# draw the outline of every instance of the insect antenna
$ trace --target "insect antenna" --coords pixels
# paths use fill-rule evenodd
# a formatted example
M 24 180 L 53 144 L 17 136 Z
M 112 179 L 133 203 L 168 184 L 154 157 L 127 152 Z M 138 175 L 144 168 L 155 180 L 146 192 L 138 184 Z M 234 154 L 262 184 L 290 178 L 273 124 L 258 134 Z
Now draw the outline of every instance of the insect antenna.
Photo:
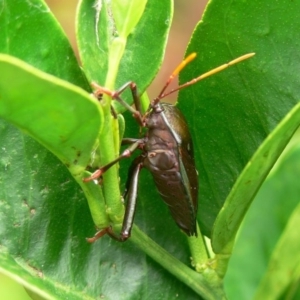
M 173 80 L 187 64 L 193 60 L 194 60 L 197 55 L 195 52 L 187 56 L 175 69 L 169 77 L 165 85 L 162 89 L 160 93 L 152 102 L 153 105 L 156 105 L 160 100 L 161 99 L 165 97 L 165 95 L 164 93 L 167 88 Z M 170 94 L 169 92 L 168 95 Z
M 196 57 L 196 53 L 191 53 L 187 58 L 183 60 L 173 72 L 167 81 L 161 92 L 158 97 L 153 100 L 154 104 L 158 103 L 161 99 L 166 97 L 173 93 L 186 87 L 194 84 L 201 80 L 202 80 L 227 68 L 231 66 L 249 58 L 255 55 L 255 53 L 249 53 L 241 56 L 231 61 L 213 69 L 191 80 L 164 94 L 164 92 L 174 78 L 174 77 L 178 75 L 181 70 L 191 61 Z

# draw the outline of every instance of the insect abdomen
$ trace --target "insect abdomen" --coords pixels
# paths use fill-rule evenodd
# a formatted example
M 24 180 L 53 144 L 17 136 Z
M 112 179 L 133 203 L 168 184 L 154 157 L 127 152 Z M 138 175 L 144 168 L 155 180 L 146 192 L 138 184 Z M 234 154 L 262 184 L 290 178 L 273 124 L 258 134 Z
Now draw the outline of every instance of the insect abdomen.
M 169 207 L 172 217 L 180 228 L 188 235 L 196 235 L 196 221 L 197 207 L 198 185 L 198 178 L 194 163 L 191 138 L 184 119 L 182 115 L 178 113 L 178 108 L 163 103 L 162 107 L 163 111 L 158 113 L 153 112 L 148 118 L 147 123 L 149 130 L 147 135 L 146 150 L 147 155 L 142 164 L 152 173 L 156 186 L 164 201 Z M 176 127 L 180 126 L 180 130 L 185 132 L 176 132 Z

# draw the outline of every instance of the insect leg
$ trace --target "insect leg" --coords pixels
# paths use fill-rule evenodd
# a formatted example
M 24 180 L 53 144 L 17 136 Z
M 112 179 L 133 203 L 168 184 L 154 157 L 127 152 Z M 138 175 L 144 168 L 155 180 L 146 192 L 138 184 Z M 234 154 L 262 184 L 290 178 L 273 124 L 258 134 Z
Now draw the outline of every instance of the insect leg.
M 124 195 L 128 198 L 126 206 L 125 215 L 123 220 L 122 229 L 119 237 L 113 232 L 111 228 L 108 228 L 107 234 L 108 234 L 113 238 L 117 240 L 122 242 L 127 240 L 130 236 L 136 209 L 137 192 L 139 175 L 140 171 L 143 166 L 142 161 L 144 157 L 138 156 L 132 163 L 130 167 L 128 175 L 128 179 L 126 183 L 126 187 Z
M 111 167 L 122 159 L 125 158 L 130 157 L 133 151 L 134 152 L 143 142 L 143 140 L 138 139 L 122 152 L 122 154 L 114 160 L 109 163 L 106 165 L 98 169 L 89 177 L 83 179 L 84 182 L 86 182 L 94 180 L 98 178 L 104 173 Z
M 126 183 L 125 195 L 128 195 L 128 199 L 126 207 L 121 231 L 120 236 L 114 233 L 111 227 L 105 228 L 99 231 L 91 238 L 86 238 L 87 242 L 92 243 L 94 242 L 106 234 L 107 234 L 112 238 L 118 241 L 123 242 L 127 240 L 130 236 L 134 218 L 136 207 L 137 193 L 139 174 L 140 170 L 143 166 L 142 163 L 143 157 L 139 156 L 132 163 L 129 170 L 128 175 L 128 179 Z
M 93 82 L 91 84 L 92 86 L 95 90 L 94 94 L 97 99 L 101 94 L 106 94 L 108 95 L 113 99 L 117 101 L 121 104 L 128 110 L 130 111 L 137 120 L 142 127 L 143 125 L 142 114 L 141 109 L 140 98 L 137 93 L 137 90 L 136 85 L 134 82 L 130 81 L 130 82 L 125 83 L 122 87 L 115 91 L 112 91 L 104 87 L 99 86 L 97 83 Z M 120 96 L 123 92 L 128 87 L 130 88 L 136 109 L 135 109 L 121 98 Z
M 141 144 L 141 140 L 140 139 L 130 138 L 123 138 L 121 144 L 124 145 L 133 144 L 139 141 L 140 141 Z
M 86 241 L 89 243 L 93 243 L 100 238 L 106 234 L 108 234 L 109 230 L 110 227 L 106 227 L 108 228 L 105 228 L 97 232 L 96 233 L 92 238 L 86 238 Z

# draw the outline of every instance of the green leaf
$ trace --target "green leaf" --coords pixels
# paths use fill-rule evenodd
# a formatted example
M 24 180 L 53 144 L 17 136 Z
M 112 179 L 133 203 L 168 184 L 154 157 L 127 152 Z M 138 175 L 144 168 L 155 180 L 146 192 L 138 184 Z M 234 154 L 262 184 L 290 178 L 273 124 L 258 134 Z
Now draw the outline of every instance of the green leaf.
M 216 253 L 222 252 L 225 253 L 229 249 L 226 249 L 227 243 L 233 242 L 237 231 L 249 206 L 262 182 L 274 164 L 293 134 L 299 126 L 300 122 L 300 104 L 297 104 L 290 112 L 280 123 L 261 145 L 249 162 L 241 174 L 228 197 L 224 205 L 223 209 L 218 216 L 213 229 L 213 247 Z
M 154 78 L 162 62 L 172 18 L 173 9 L 171 1 L 157 1 L 147 1 L 144 13 L 134 29 L 127 39 L 125 51 L 118 70 L 115 87 L 118 88 L 128 81 L 135 81 L 141 94 Z M 113 20 L 109 16 L 107 12 L 107 5 L 104 1 L 97 7 L 93 6 L 94 2 L 90 0 L 82 0 L 78 11 L 77 30 L 79 49 L 83 67 L 90 82 L 94 81 L 101 85 L 105 85 L 108 69 L 108 65 L 109 49 L 112 41 L 115 37 L 114 26 Z M 124 111 L 123 106 L 117 106 L 118 110 Z M 129 93 L 129 98 L 132 104 L 132 99 Z
M 94 227 L 87 204 L 80 189 L 62 164 L 50 153 L 27 136 L 9 126 L 3 121 L 0 126 L 1 143 L 0 203 L 1 207 L 0 214 L 1 265 L 6 269 L 7 273 L 29 288 L 46 298 L 65 299 L 94 299 L 100 296 L 114 299 L 122 294 L 122 299 L 132 299 L 147 296 L 150 289 L 152 298 L 158 299 L 162 295 L 170 299 L 199 299 L 198 295 L 144 254 L 130 242 L 120 244 L 106 237 L 92 245 L 86 243 L 84 237 L 94 234 Z M 8 119 L 10 118 L 24 130 L 32 123 L 22 124 L 23 113 L 18 115 L 22 121 L 7 112 L 16 112 L 24 106 L 20 96 L 30 104 L 29 109 L 40 112 L 39 118 L 45 114 L 45 121 L 53 120 L 44 131 L 50 136 L 54 120 L 48 116 L 57 106 L 46 106 L 46 111 L 39 110 L 44 106 L 43 97 L 37 98 L 37 94 L 32 93 L 32 86 L 37 84 L 37 90 L 43 95 L 54 94 L 63 102 L 68 118 L 73 116 L 68 112 L 73 106 L 70 98 L 79 98 L 90 106 L 97 107 L 98 115 L 85 115 L 84 107 L 79 107 L 77 118 L 87 118 L 96 125 L 89 135 L 99 131 L 99 109 L 88 95 L 81 90 L 46 75 L 14 59 L 5 58 L 2 65 L 6 70 L 6 74 L 16 74 L 12 87 L 16 87 L 23 82 L 22 91 L 1 85 L 1 90 L 5 96 L 0 98 L 3 103 L 3 112 Z M 189 254 L 186 246 L 183 242 L 179 249 L 173 248 L 172 252 L 186 264 L 189 264 Z M 39 126 L 33 127 L 33 134 L 49 148 L 53 147 L 53 140 L 43 139 Z M 188 284 L 192 279 L 190 272 L 199 279 L 199 275 L 187 267 L 179 270 Z M 67 159 L 71 154 L 67 147 L 60 150 L 55 142 L 52 151 Z M 91 149 L 80 158 L 82 166 L 91 153 L 94 143 L 90 142 Z M 164 241 L 174 240 L 177 244 L 186 237 L 182 234 L 178 239 L 175 234 Z M 12 103 L 2 99 L 15 99 L 19 104 L 11 110 Z M 199 286 L 199 280 L 190 283 L 191 286 Z M 79 138 L 85 140 L 85 131 Z M 175 232 L 180 234 L 178 229 L 172 224 Z M 62 100 L 61 94 L 65 95 L 68 100 Z M 150 217 L 148 208 L 143 211 Z M 90 126 L 80 129 L 89 131 Z M 177 262 L 172 269 L 181 265 Z M 66 126 L 72 127 L 74 122 Z M 97 120 L 91 120 L 94 116 Z
M 88 93 L 79 88 L 59 79 L 40 71 L 21 61 L 12 57 L 5 55 L 0 55 L 0 67 L 1 71 L 0 84 L 0 116 L 14 124 L 33 137 L 58 157 L 66 166 L 77 169 L 77 172 L 82 172 L 90 162 L 91 152 L 95 150 L 96 146 L 96 140 L 101 129 L 102 110 L 97 101 L 91 98 Z
M 93 197 L 102 199 L 99 188 L 95 188 L 95 185 L 86 185 L 82 180 L 86 167 L 91 163 L 92 155 L 99 146 L 97 139 L 102 126 L 103 116 L 101 108 L 96 100 L 92 98 L 83 90 L 64 81 L 42 72 L 15 58 L 5 55 L 0 55 L 0 68 L 2 71 L 2 75 L 0 79 L 0 116 L 15 125 L 23 131 L 33 137 L 59 158 L 68 169 L 86 193 L 95 223 L 99 226 L 107 225 L 108 221 L 105 213 L 104 202 L 99 203 L 99 200 L 93 200 Z M 6 82 L 11 82 L 10 86 Z
M 263 286 L 274 283 L 273 287 L 269 287 L 264 296 L 258 297 L 260 299 L 278 299 L 284 288 L 295 279 L 292 274 L 299 265 L 299 242 L 297 236 L 292 237 L 297 231 L 297 226 L 292 222 L 299 222 L 299 215 L 297 218 L 297 212 L 299 209 L 299 187 L 298 180 L 300 172 L 300 149 L 298 144 L 288 151 L 260 189 L 246 216 L 237 240 L 232 257 L 230 261 L 227 274 L 225 278 L 225 285 L 229 299 L 252 299 L 260 282 L 264 277 Z M 270 267 L 274 266 L 275 261 L 280 264 L 274 269 Z M 292 297 L 288 299 L 298 299 Z M 277 293 L 276 297 L 273 293 Z
M 299 203 L 293 212 L 273 252 L 267 269 L 255 295 L 255 299 L 274 299 L 278 298 L 291 282 L 295 277 L 299 275 L 300 259 L 300 255 L 299 251 L 300 245 L 299 229 L 300 223 L 300 205 Z
M 10 278 L 9 277 L 2 274 L 0 274 L 1 285 L 0 290 L 0 295 L 2 299 L 7 299 L 11 298 L 21 300 L 33 300 L 28 295 L 23 287 L 15 281 Z
M 40 294 L 54 295 L 59 298 L 65 298 L 68 294 L 72 298 L 78 299 L 82 298 L 71 296 L 77 293 L 76 289 L 66 294 L 67 286 L 66 282 L 68 278 L 70 284 L 71 277 L 66 274 L 66 262 L 68 262 L 69 275 L 77 268 L 71 258 L 74 252 L 77 263 L 82 262 L 82 258 L 86 259 L 90 247 L 84 241 L 85 234 L 93 232 L 93 225 L 85 198 L 65 167 L 49 152 L 30 138 L 1 121 L 0 129 L 1 141 L 1 152 L 0 198 L 1 210 L 0 215 L 1 267 L 5 269 L 7 274 L 15 278 L 27 287 L 33 289 Z M 83 248 L 78 249 L 78 242 L 83 240 Z
M 203 232 L 210 237 L 216 218 L 239 176 L 261 144 L 275 128 L 278 124 L 300 99 L 299 74 L 298 70 L 300 67 L 298 57 L 299 39 L 294 38 L 300 23 L 297 13 L 300 4 L 293 2 L 285 3 L 281 2 L 271 3 L 257 1 L 247 2 L 223 0 L 215 0 L 210 2 L 200 23 L 194 33 L 186 53 L 197 52 L 198 58 L 181 73 L 180 81 L 185 82 L 209 70 L 246 53 L 253 52 L 257 54 L 252 58 L 181 91 L 179 98 L 179 106 L 186 116 L 193 135 L 196 161 L 200 179 L 199 214 L 198 216 Z M 248 184 L 251 189 L 252 197 L 262 182 L 271 166 L 270 164 L 262 167 L 255 180 Z M 218 245 L 217 252 L 230 241 L 216 234 L 214 238 Z M 244 212 L 236 217 L 241 219 L 249 204 L 249 200 L 239 199 L 240 208 Z M 227 230 L 227 223 L 221 221 L 217 227 L 222 228 Z M 274 159 L 279 156 L 281 151 L 280 146 L 273 154 Z M 287 17 L 292 26 L 287 26 L 286 21 Z M 236 225 L 230 231 L 238 229 Z M 290 136 L 285 137 L 286 142 Z M 216 241 L 221 237 L 222 241 Z
M 112 0 L 112 11 L 115 24 L 119 36 L 126 38 L 132 32 L 139 21 L 144 11 L 147 1 L 148 0 Z
M 50 10 L 43 1 L 37 0 L 33 3 L 29 1 L 17 0 L 12 1 L 1 1 L 0 18 L 0 26 L 1 30 L 0 41 L 0 53 L 5 53 L 19 58 L 25 61 L 43 71 L 75 84 L 83 88 L 88 90 L 89 86 L 77 62 L 71 47 L 66 37 L 57 21 L 53 16 Z
M 257 1 L 248 3 L 212 0 L 203 21 L 196 30 L 188 51 L 198 51 L 201 65 L 195 64 L 182 73 L 182 78 L 190 79 L 216 66 L 248 52 L 256 51 L 256 57 L 183 91 L 180 97 L 180 106 L 186 115 L 193 132 L 197 163 L 201 178 L 201 193 L 199 215 L 206 234 L 210 235 L 217 215 L 242 171 L 266 137 L 275 137 L 271 161 L 260 170 L 255 182 L 249 188 L 251 192 L 245 201 L 238 200 L 235 204 L 241 204 L 241 210 L 231 218 L 232 206 L 230 202 L 218 222 L 213 240 L 217 252 L 221 252 L 232 238 L 254 193 L 292 133 L 292 126 L 284 135 L 271 133 L 298 101 L 299 95 L 296 50 L 299 46 L 292 29 L 287 30 L 279 17 L 282 13 L 287 16 L 291 15 L 291 20 L 297 29 L 298 20 L 295 12 L 300 4 L 295 3 L 287 5 L 276 3 L 269 9 L 269 5 Z M 165 297 L 170 298 L 177 294 L 184 299 L 198 299 L 197 295 L 137 249 L 131 242 L 121 245 L 105 238 L 92 245 L 83 244 L 87 232 L 93 232 L 90 215 L 80 190 L 60 163 L 25 137 L 11 134 L 7 126 L 2 126 L 1 140 L 11 147 L 1 146 L 1 199 L 7 199 L 2 204 L 0 227 L 2 251 L 16 274 L 22 276 L 24 269 L 33 274 L 34 283 L 40 291 L 57 298 L 85 299 L 102 296 L 116 298 L 121 292 L 124 299 L 140 298 L 151 289 L 153 298 Z M 114 80 L 115 70 L 109 53 L 114 32 L 109 25 L 115 25 L 106 13 L 105 2 L 100 10 L 94 7 L 92 1 L 83 1 L 79 11 L 78 32 L 81 55 L 89 79 L 112 88 L 133 79 L 143 91 L 156 73 L 163 53 L 170 12 L 161 11 L 162 5 L 171 6 L 169 1 L 148 1 L 144 14 L 128 38 L 115 84 L 110 85 Z M 151 188 L 149 174 L 143 174 L 140 180 L 140 199 L 145 200 L 138 207 L 136 223 L 169 252 L 184 263 L 189 264 L 189 253 L 185 237 L 175 225 L 163 203 L 152 204 L 160 195 Z M 43 87 L 59 88 L 59 93 L 91 100 L 88 95 L 51 80 Z M 62 63 L 66 58 L 53 50 L 63 68 L 61 77 L 67 79 L 70 70 Z M 113 127 L 113 134 L 103 129 L 102 134 L 113 141 L 112 145 L 117 144 L 117 127 Z M 179 278 L 192 287 L 194 283 L 189 283 L 196 273 L 190 276 L 183 270 Z M 82 159 L 80 167 L 84 165 L 95 144 L 95 140 L 85 149 L 89 149 Z M 54 150 L 63 155 L 74 158 L 74 154 L 56 146 Z M 142 237 L 131 240 L 143 249 Z M 123 186 L 126 177 L 121 164 L 121 185 Z M 261 24 L 267 11 L 270 17 L 267 24 Z M 227 232 L 228 219 L 236 224 Z M 26 70 L 16 83 L 24 79 L 25 74 L 35 74 Z M 39 74 L 32 82 L 39 82 L 43 75 Z M 111 118 L 109 105 L 104 114 Z M 83 78 L 78 85 L 85 87 L 85 82 Z M 110 147 L 110 151 L 113 156 L 117 149 Z M 130 137 L 138 137 L 138 128 L 134 127 L 136 134 Z M 104 44 L 103 48 L 99 48 L 100 37 Z M 282 64 L 278 72 L 278 56 Z M 102 189 L 93 184 L 100 195 Z M 59 35 L 57 30 L 53 27 L 54 36 Z M 47 60 L 41 69 L 47 70 Z M 115 191 L 107 189 L 105 196 Z M 82 131 L 89 133 L 90 125 Z M 3 90 L 8 94 L 8 89 L 2 84 Z M 114 289 L 118 281 L 118 295 Z M 221 238 L 219 232 L 228 234 Z M 174 269 L 181 265 L 174 262 Z M 145 267 L 149 276 L 145 279 Z M 30 56 L 29 50 L 23 59 Z M 28 99 L 32 94 L 25 92 Z M 43 273 L 43 280 L 37 277 Z M 23 95 L 18 91 L 18 98 Z M 52 110 L 47 106 L 47 113 Z M 46 145 L 48 139 L 42 142 Z M 34 104 L 30 98 L 29 103 Z

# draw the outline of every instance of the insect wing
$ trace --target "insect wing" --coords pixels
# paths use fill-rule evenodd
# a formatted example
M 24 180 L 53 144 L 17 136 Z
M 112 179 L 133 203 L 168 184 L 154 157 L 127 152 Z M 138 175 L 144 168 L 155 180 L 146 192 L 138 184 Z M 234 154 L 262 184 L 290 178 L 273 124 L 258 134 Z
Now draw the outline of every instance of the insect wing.
M 173 199 L 172 203 L 164 199 L 167 203 L 174 219 L 179 226 L 189 235 L 196 235 L 196 220 L 198 204 L 198 175 L 195 166 L 193 151 L 193 146 L 191 136 L 189 132 L 187 124 L 182 114 L 179 109 L 172 105 L 164 104 L 164 118 L 177 143 L 177 153 L 178 155 L 177 160 L 179 164 L 180 185 L 176 188 L 178 192 L 175 197 L 178 199 Z

